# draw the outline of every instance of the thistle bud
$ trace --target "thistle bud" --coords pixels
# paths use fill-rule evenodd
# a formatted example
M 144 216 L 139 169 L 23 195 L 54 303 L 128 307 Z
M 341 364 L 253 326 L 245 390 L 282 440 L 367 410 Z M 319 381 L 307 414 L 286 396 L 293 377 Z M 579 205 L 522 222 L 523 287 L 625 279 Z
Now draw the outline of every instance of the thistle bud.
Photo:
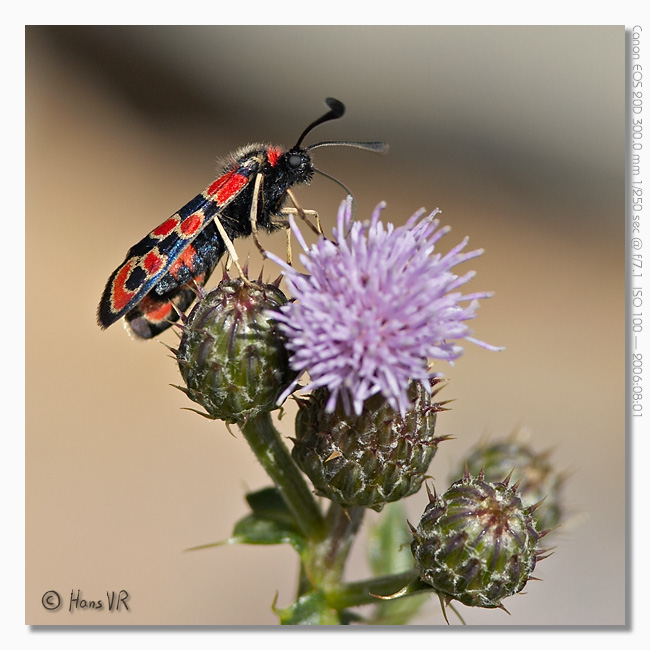
M 183 334 L 177 354 L 180 370 L 187 387 L 184 391 L 192 400 L 203 406 L 211 417 L 233 423 L 275 408 L 277 398 L 296 376 L 290 369 L 282 335 L 277 331 L 275 322 L 267 313 L 286 303 L 286 297 L 276 286 L 238 279 L 224 279 L 216 289 L 198 302 L 183 328 Z
M 541 535 L 537 533 L 532 515 L 533 508 L 524 507 L 514 487 L 510 487 L 507 480 L 500 483 L 490 483 L 481 476 L 473 477 L 466 473 L 465 477 L 455 483 L 441 496 L 433 495 L 416 529 L 412 529 L 414 540 L 411 546 L 422 580 L 430 585 L 449 600 L 455 599 L 466 605 L 488 608 L 500 607 L 503 599 L 522 590 L 533 572 L 537 560 L 541 557 L 538 545 Z
M 361 415 L 347 415 L 340 403 L 331 414 L 326 411 L 330 392 L 325 388 L 316 389 L 305 402 L 301 402 L 296 422 L 296 438 L 292 456 L 299 466 L 310 478 L 317 493 L 339 503 L 344 507 L 364 506 L 380 511 L 386 503 L 396 501 L 419 491 L 438 444 L 448 436 L 435 437 L 436 413 L 444 409 L 442 404 L 433 401 L 436 390 L 429 393 L 420 382 L 413 382 L 408 390 L 412 408 L 403 415 L 392 409 L 383 395 L 377 394 L 366 400 Z
M 539 506 L 534 513 L 537 530 L 541 531 L 558 526 L 563 516 L 564 506 L 561 492 L 566 476 L 557 472 L 550 461 L 548 452 L 536 453 L 527 445 L 514 439 L 477 447 L 466 459 L 466 466 L 471 474 L 477 474 L 482 470 L 486 481 L 496 482 L 512 472 L 512 478 L 519 482 L 518 494 L 524 506 L 530 506 L 539 502 Z M 465 468 L 460 468 L 456 473 L 454 480 L 462 476 Z

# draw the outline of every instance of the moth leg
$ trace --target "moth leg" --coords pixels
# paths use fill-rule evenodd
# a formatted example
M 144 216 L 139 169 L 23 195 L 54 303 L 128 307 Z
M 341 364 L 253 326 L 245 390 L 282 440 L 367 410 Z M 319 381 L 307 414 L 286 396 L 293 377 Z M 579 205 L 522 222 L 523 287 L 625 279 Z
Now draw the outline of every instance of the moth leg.
M 255 244 L 263 257 L 265 254 L 265 250 L 261 244 L 258 237 L 258 228 L 257 224 L 258 206 L 259 197 L 262 190 L 263 180 L 263 174 L 258 173 L 255 180 L 252 199 L 251 203 L 250 218 L 252 234 Z
M 291 233 L 289 228 L 285 229 L 286 237 L 286 247 L 287 245 L 286 254 L 287 264 L 292 266 L 292 256 L 291 237 Z
M 294 206 L 296 214 L 309 225 L 317 234 L 322 235 L 323 231 L 318 213 L 313 210 L 306 210 L 301 207 L 291 189 L 287 189 L 286 194 Z M 311 224 L 307 218 L 308 215 L 316 220 L 316 228 Z M 294 210 L 285 208 L 285 210 Z
M 230 238 L 226 232 L 218 216 L 214 216 L 213 219 L 216 227 L 223 240 L 230 258 L 237 269 L 241 277 L 246 281 L 248 281 L 239 263 L 239 259 L 236 252 L 233 244 Z M 227 264 L 227 268 L 229 268 L 229 264 Z
M 292 257 L 291 238 L 289 224 L 289 216 L 292 215 L 296 216 L 303 220 L 315 234 L 322 235 L 323 231 L 317 211 L 304 209 L 300 206 L 291 190 L 287 188 L 286 194 L 293 204 L 294 208 L 288 207 L 283 207 L 277 215 L 272 215 L 271 219 L 274 226 L 285 229 L 287 236 L 287 251 L 286 255 L 288 264 L 292 266 Z M 315 227 L 308 218 L 313 218 L 317 222 Z M 251 222 L 255 225 L 252 219 L 251 217 Z
M 299 216 L 310 228 L 316 234 L 320 236 L 323 231 L 319 232 L 320 224 L 317 211 L 311 210 L 305 210 L 301 208 L 290 208 L 284 207 L 279 214 L 272 216 L 272 222 L 276 227 L 285 229 L 287 241 L 287 250 L 286 252 L 287 264 L 292 265 L 291 231 L 289 225 L 289 215 Z M 306 217 L 308 216 L 317 218 L 318 228 L 316 228 Z
M 318 228 L 311 223 L 307 217 L 315 218 L 318 219 L 318 214 L 315 210 L 299 209 L 295 208 L 283 207 L 279 214 L 273 216 L 272 221 L 273 225 L 279 228 L 289 228 L 288 216 L 291 215 L 299 217 L 304 220 L 304 221 L 315 234 L 319 235 L 323 234 Z

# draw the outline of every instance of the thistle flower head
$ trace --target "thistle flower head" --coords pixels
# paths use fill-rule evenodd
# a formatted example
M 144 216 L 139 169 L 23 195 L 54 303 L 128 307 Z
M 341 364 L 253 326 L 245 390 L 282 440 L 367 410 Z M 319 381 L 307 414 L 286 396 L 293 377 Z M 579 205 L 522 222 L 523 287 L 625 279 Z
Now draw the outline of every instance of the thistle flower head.
M 277 397 L 296 375 L 290 369 L 282 337 L 278 335 L 274 321 L 268 315 L 270 310 L 275 309 L 287 300 L 277 286 L 237 278 L 233 280 L 225 277 L 216 289 L 199 300 L 182 327 L 183 335 L 176 354 L 180 370 L 188 388 L 179 387 L 190 399 L 204 407 L 210 417 L 231 423 L 240 422 L 276 408 Z
M 444 255 L 434 251 L 435 245 L 451 228 L 438 228 L 437 210 L 425 217 L 424 210 L 416 212 L 402 228 L 380 222 L 380 215 L 385 203 L 378 205 L 369 221 L 352 221 L 352 205 L 350 198 L 341 205 L 332 241 L 323 237 L 309 248 L 292 220 L 292 228 L 304 251 L 300 259 L 309 274 L 302 274 L 270 254 L 282 267 L 295 301 L 283 305 L 275 316 L 288 340 L 287 347 L 292 354 L 290 367 L 299 372 L 308 371 L 311 382 L 305 392 L 325 385 L 331 393 L 326 410 L 332 413 L 339 397 L 346 412 L 361 413 L 365 400 L 377 393 L 382 393 L 393 409 L 403 412 L 409 409 L 408 388 L 411 380 L 421 381 L 426 388 L 430 377 L 427 359 L 452 361 L 462 354 L 461 340 L 468 340 L 490 349 L 496 349 L 470 337 L 466 321 L 474 317 L 480 299 L 491 295 L 484 292 L 464 295 L 458 290 L 474 276 L 474 271 L 458 276 L 452 270 L 454 266 L 480 255 L 482 250 L 463 252 L 468 238 Z
M 385 504 L 410 496 L 419 490 L 440 442 L 447 440 L 449 436 L 435 436 L 436 413 L 446 410 L 443 402 L 435 402 L 435 395 L 440 389 L 441 380 L 432 380 L 433 385 L 428 392 L 420 382 L 411 382 L 409 397 L 412 407 L 404 416 L 389 407 L 385 398 L 378 393 L 367 400 L 361 415 L 345 415 L 340 403 L 333 413 L 326 413 L 323 408 L 328 398 L 328 390 L 322 387 L 312 392 L 307 400 L 299 400 L 299 410 L 296 420 L 296 437 L 292 454 L 295 461 L 310 479 L 317 493 L 339 503 L 345 508 L 360 506 L 381 510 Z
M 432 495 L 416 530 L 412 528 L 414 538 L 411 548 L 422 579 L 450 600 L 455 599 L 466 605 L 489 608 L 502 607 L 502 600 L 522 590 L 533 573 L 537 561 L 546 557 L 545 550 L 539 548 L 539 542 L 545 533 L 537 533 L 532 513 L 535 507 L 524 508 L 515 486 L 510 486 L 508 478 L 498 484 L 485 481 L 482 472 L 477 478 L 466 473 L 463 479 L 455 482 L 442 496 Z
M 563 488 L 568 475 L 564 472 L 558 471 L 551 459 L 551 450 L 537 452 L 519 436 L 515 434 L 508 438 L 495 441 L 491 443 L 484 442 L 476 446 L 462 463 L 457 467 L 452 480 L 458 480 L 467 468 L 471 474 L 482 472 L 486 480 L 496 482 L 512 472 L 513 481 L 518 482 L 518 493 L 525 507 L 538 504 L 533 514 L 538 531 L 556 528 L 566 516 L 566 510 L 563 494 Z

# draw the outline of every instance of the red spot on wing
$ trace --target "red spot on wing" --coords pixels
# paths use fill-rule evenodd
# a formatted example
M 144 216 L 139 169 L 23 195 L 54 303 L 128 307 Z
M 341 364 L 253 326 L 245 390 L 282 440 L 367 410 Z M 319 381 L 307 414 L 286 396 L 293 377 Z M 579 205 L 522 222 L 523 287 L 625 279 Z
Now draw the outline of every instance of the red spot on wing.
M 207 189 L 205 193 L 208 197 L 212 198 L 228 181 L 236 172 L 228 172 L 215 180 Z
M 189 245 L 170 267 L 169 272 L 174 278 L 176 278 L 181 267 L 184 266 L 191 270 L 192 270 L 194 263 L 194 258 L 196 254 L 196 250 L 193 245 Z
M 136 290 L 132 291 L 126 288 L 125 284 L 129 277 L 136 263 L 136 258 L 131 258 L 120 268 L 112 284 L 111 299 L 112 307 L 112 311 L 116 313 L 124 309 L 136 293 Z
M 140 310 L 147 320 L 154 323 L 158 323 L 168 319 L 171 314 L 173 309 L 170 301 L 159 301 L 146 297 L 140 304 Z
M 245 175 L 233 171 L 225 174 L 216 180 L 207 188 L 206 193 L 208 197 L 217 201 L 221 205 L 230 199 L 249 182 L 249 178 Z
M 204 217 L 203 213 L 198 212 L 191 215 L 181 223 L 180 228 L 183 237 L 189 237 L 197 232 L 198 229 L 200 228 L 204 221 Z
M 222 188 L 216 193 L 216 198 L 219 203 L 224 203 L 243 188 L 250 180 L 247 176 L 240 174 L 234 174 Z
M 142 265 L 146 271 L 149 277 L 150 276 L 154 275 L 164 267 L 165 262 L 165 258 L 160 255 L 157 250 L 153 249 L 145 256 L 142 262 Z
M 180 220 L 180 216 L 177 214 L 175 214 L 154 230 L 151 235 L 155 237 L 166 237 L 176 227 Z

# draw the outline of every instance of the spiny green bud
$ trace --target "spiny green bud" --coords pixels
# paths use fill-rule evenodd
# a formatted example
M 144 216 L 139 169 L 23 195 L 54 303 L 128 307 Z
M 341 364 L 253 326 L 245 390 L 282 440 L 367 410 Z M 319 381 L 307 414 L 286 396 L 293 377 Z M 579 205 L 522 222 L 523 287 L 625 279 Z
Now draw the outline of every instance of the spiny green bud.
M 487 482 L 481 474 L 472 478 L 467 472 L 464 478 L 454 483 L 442 496 L 432 495 L 417 528 L 412 528 L 414 539 L 411 546 L 422 580 L 432 586 L 449 601 L 455 599 L 466 605 L 489 608 L 502 607 L 503 599 L 522 590 L 531 576 L 538 559 L 544 558 L 538 542 L 543 535 L 537 532 L 532 514 L 534 507 L 524 508 L 515 486 L 510 487 L 507 479 L 499 483 Z
M 478 446 L 467 458 L 466 465 L 471 474 L 478 474 L 482 469 L 486 481 L 497 482 L 514 470 L 513 479 L 519 481 L 519 495 L 525 507 L 542 501 L 533 514 L 538 531 L 557 527 L 562 518 L 564 507 L 561 493 L 566 476 L 557 472 L 549 460 L 550 452 L 536 453 L 527 445 L 511 437 L 511 439 Z M 464 472 L 463 468 L 458 469 L 452 480 L 460 478 Z
M 286 303 L 287 299 L 277 286 L 237 278 L 233 280 L 224 279 L 217 288 L 198 302 L 182 329 L 183 333 L 177 355 L 180 370 L 187 387 L 184 391 L 192 400 L 203 406 L 210 417 L 232 423 L 275 409 L 277 398 L 296 376 L 290 369 L 282 337 L 268 313 Z
M 316 389 L 306 401 L 299 402 L 299 411 L 296 422 L 296 437 L 292 455 L 299 466 L 310 478 L 317 493 L 339 503 L 344 507 L 364 506 L 380 511 L 386 503 L 396 501 L 415 493 L 419 490 L 439 443 L 448 436 L 435 437 L 436 413 L 444 410 L 443 403 L 434 403 L 433 398 L 439 389 L 427 392 L 420 382 L 412 382 L 409 392 L 412 408 L 403 415 L 392 409 L 382 395 L 377 394 L 367 400 L 361 415 L 347 415 L 340 403 L 331 414 L 325 411 L 330 392 L 325 388 Z M 432 386 L 441 382 L 433 379 Z

